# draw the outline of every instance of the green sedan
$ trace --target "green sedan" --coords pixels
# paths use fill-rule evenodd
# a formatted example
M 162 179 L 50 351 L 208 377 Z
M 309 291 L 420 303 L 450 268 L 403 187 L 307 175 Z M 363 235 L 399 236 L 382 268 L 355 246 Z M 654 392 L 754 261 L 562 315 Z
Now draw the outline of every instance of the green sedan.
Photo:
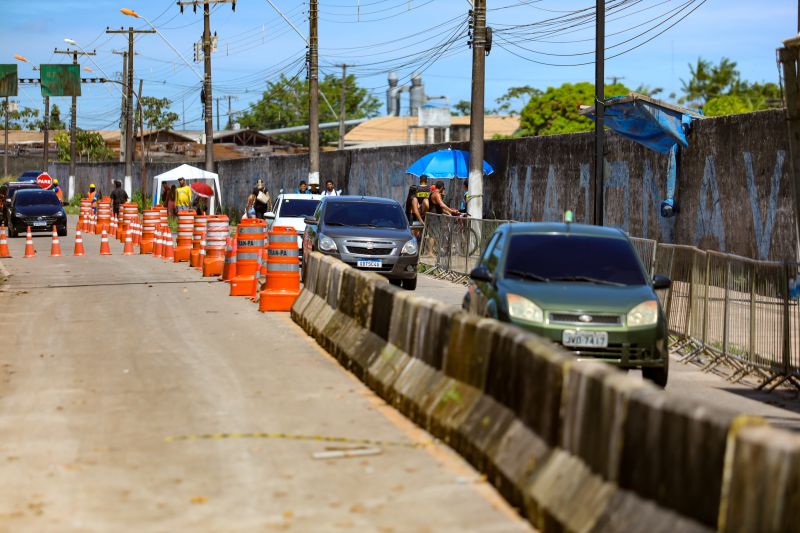
M 478 264 L 470 274 L 471 282 L 462 307 L 472 313 L 515 324 L 571 350 L 580 359 L 602 360 L 625 369 L 641 368 L 644 377 L 663 387 L 667 384 L 669 363 L 666 319 L 655 290 L 670 287 L 670 279 L 660 276 L 650 279 L 628 237 L 619 229 L 568 223 L 517 223 L 503 225 L 496 230 Z

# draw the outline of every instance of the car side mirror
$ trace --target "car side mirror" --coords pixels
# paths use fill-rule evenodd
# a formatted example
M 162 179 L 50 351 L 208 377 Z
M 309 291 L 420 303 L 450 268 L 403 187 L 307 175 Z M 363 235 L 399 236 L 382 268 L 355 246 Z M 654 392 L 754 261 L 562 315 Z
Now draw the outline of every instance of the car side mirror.
M 318 220 L 312 216 L 308 216 L 304 218 L 304 223 L 307 225 L 316 225 L 318 222 Z
M 276 217 L 275 213 L 270 211 L 265 214 L 265 218 L 267 219 L 274 220 Z
M 658 290 L 663 289 L 667 289 L 671 287 L 671 280 L 667 277 L 663 275 L 655 275 L 653 278 L 653 285 L 654 289 Z
M 495 280 L 493 275 L 486 266 L 480 265 L 472 270 L 469 275 L 469 276 L 473 281 L 491 283 Z

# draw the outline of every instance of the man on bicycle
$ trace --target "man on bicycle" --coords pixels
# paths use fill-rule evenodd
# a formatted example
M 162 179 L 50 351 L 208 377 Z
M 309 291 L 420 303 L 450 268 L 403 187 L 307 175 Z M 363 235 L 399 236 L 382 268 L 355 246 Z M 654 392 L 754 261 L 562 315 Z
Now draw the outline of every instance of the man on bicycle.
M 437 214 L 459 215 L 459 210 L 451 208 L 444 202 L 443 197 L 445 190 L 444 181 L 440 180 L 435 183 L 435 186 L 431 188 L 430 203 L 431 204 L 430 211 Z

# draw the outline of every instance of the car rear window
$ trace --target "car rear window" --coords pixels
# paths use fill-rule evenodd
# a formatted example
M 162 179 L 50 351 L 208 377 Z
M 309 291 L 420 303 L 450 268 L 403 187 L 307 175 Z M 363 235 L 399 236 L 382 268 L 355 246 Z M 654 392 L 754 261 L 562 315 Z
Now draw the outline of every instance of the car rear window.
M 15 196 L 15 205 L 18 206 L 45 205 L 52 205 L 56 206 L 61 205 L 59 200 L 55 193 L 51 191 L 47 191 L 43 190 L 39 191 L 33 190 L 26 190 L 19 190 Z
M 281 217 L 293 217 L 302 218 L 313 215 L 320 200 L 296 199 L 292 199 L 284 198 L 280 206 L 278 215 Z
M 405 229 L 409 226 L 404 213 L 399 205 L 395 204 L 368 202 L 330 202 L 325 209 L 324 221 L 326 225 L 343 226 L 389 228 L 396 229 Z
M 546 281 L 573 281 L 577 282 L 595 280 L 614 284 L 629 285 L 643 285 L 645 280 L 636 253 L 628 241 L 623 239 L 569 235 L 522 234 L 512 236 L 509 247 L 505 268 L 507 276 Z

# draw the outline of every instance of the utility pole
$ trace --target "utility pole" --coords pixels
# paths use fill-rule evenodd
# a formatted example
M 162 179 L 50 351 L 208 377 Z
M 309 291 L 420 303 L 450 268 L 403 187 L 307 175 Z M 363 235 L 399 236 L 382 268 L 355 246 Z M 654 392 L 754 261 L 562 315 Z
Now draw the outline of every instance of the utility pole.
M 348 65 L 344 64 L 341 65 L 342 71 L 342 76 L 340 100 L 339 125 L 339 132 L 338 149 L 340 150 L 344 149 L 345 126 L 346 104 L 347 77 L 346 70 Z
M 8 142 L 9 120 L 9 98 L 10 97 L 6 96 L 4 102 L 4 135 L 4 176 L 8 176 Z
M 216 97 L 214 100 L 216 101 L 216 112 L 217 128 L 216 126 L 217 131 L 220 131 L 220 107 L 219 109 L 220 101 L 220 97 Z
M 125 89 L 126 99 L 125 106 L 125 128 L 126 132 L 125 137 L 126 141 L 125 160 L 125 180 L 124 187 L 129 196 L 132 196 L 132 182 L 133 156 L 135 149 L 135 144 L 133 138 L 133 84 L 134 62 L 134 38 L 135 34 L 157 33 L 154 29 L 148 30 L 135 30 L 132 26 L 126 30 L 122 28 L 118 30 L 107 29 L 105 33 L 112 34 L 128 34 L 127 67 Z M 142 176 L 141 185 L 144 200 L 144 193 L 146 185 Z
M 794 206 L 796 258 L 800 260 L 800 37 L 795 37 L 784 42 L 784 47 L 778 50 L 778 59 L 782 66 L 784 82 L 785 98 L 788 132 L 791 180 L 794 198 Z
M 484 150 L 484 115 L 486 38 L 486 15 L 487 5 L 486 0 L 474 0 L 472 15 L 472 49 L 473 53 L 472 68 L 471 110 L 470 123 L 470 143 L 469 180 L 467 208 L 470 217 L 482 220 L 483 212 L 483 172 Z
M 48 167 L 49 151 L 49 130 L 50 108 L 50 103 L 49 96 L 44 96 L 44 102 L 45 106 L 43 123 L 44 129 L 43 163 L 43 172 L 47 172 Z
M 120 131 L 120 151 L 119 158 L 120 162 L 125 162 L 125 152 L 127 151 L 126 126 L 126 117 L 127 73 L 127 63 L 128 51 L 112 51 L 113 54 L 122 55 L 123 59 L 123 63 L 121 77 L 122 87 L 121 108 Z
M 235 12 L 236 0 L 189 0 L 177 2 L 183 12 L 184 7 L 191 5 L 196 13 L 197 5 L 203 5 L 204 23 L 203 41 L 202 45 L 204 58 L 204 76 L 203 81 L 205 136 L 205 165 L 207 171 L 214 172 L 213 146 L 213 111 L 211 59 L 212 47 L 212 36 L 210 28 L 210 5 L 230 3 Z
M 604 89 L 605 77 L 604 73 L 605 47 L 605 0 L 596 0 L 596 33 L 595 76 L 595 157 L 594 190 L 594 207 L 593 224 L 600 226 L 604 226 L 604 184 L 605 178 L 604 115 L 605 111 L 604 100 Z
M 228 123 L 225 128 L 228 128 L 233 129 L 233 123 L 231 107 L 231 101 L 235 99 L 238 99 L 238 97 L 230 95 L 227 96 L 228 104 L 228 111 L 227 115 L 228 119 Z
M 70 136 L 70 161 L 69 165 L 68 192 L 74 191 L 76 160 L 77 156 L 76 151 L 77 117 L 77 97 L 72 95 L 71 100 Z M 92 56 L 96 55 L 96 51 L 88 52 L 89 51 L 63 50 L 54 49 L 54 54 L 59 54 L 72 55 L 73 59 L 73 64 L 78 65 L 78 55 Z
M 143 113 L 143 106 L 141 105 L 141 101 L 143 85 L 143 81 L 140 77 L 139 82 L 138 93 L 137 98 L 139 110 L 140 148 L 141 153 L 140 162 L 140 175 L 142 196 L 143 200 L 146 196 L 147 190 L 147 184 L 145 162 L 144 124 Z M 133 148 L 132 146 L 132 151 L 136 151 Z
M 320 179 L 319 128 L 319 98 L 318 75 L 318 0 L 309 0 L 310 5 L 309 14 L 308 72 L 309 114 L 309 166 L 308 185 L 313 189 L 319 186 Z

